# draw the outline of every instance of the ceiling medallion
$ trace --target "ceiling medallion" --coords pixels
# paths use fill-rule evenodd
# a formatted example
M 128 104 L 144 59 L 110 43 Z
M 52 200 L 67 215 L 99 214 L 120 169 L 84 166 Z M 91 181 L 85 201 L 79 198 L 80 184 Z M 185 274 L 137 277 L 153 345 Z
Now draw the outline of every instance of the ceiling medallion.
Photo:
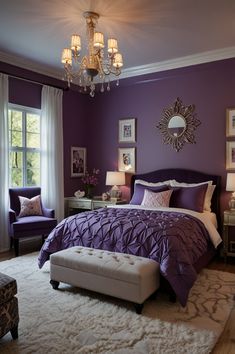
M 162 117 L 160 121 L 157 125 L 157 127 L 161 132 L 163 136 L 163 144 L 169 144 L 178 152 L 183 147 L 185 143 L 196 143 L 194 135 L 194 132 L 201 123 L 196 117 L 196 113 L 194 113 L 195 108 L 194 104 L 188 106 L 184 106 L 178 97 L 174 103 L 173 107 L 167 108 L 163 110 Z
M 68 87 L 74 79 L 86 93 L 88 87 L 90 90 L 90 96 L 94 98 L 95 92 L 95 87 L 96 83 L 101 82 L 101 87 L 100 91 L 104 92 L 106 79 L 107 81 L 106 89 L 110 92 L 110 76 L 113 75 L 119 77 L 121 73 L 121 69 L 123 65 L 122 55 L 118 51 L 117 39 L 113 38 L 108 39 L 107 54 L 106 59 L 104 56 L 104 37 L 103 33 L 95 31 L 99 16 L 97 13 L 88 11 L 83 14 L 86 21 L 87 33 L 87 42 L 85 46 L 87 49 L 87 55 L 80 57 L 81 45 L 81 39 L 79 35 L 73 34 L 71 38 L 71 47 L 63 49 L 61 61 L 63 63 L 65 71 L 65 77 L 68 82 Z M 117 85 L 120 83 L 117 79 Z

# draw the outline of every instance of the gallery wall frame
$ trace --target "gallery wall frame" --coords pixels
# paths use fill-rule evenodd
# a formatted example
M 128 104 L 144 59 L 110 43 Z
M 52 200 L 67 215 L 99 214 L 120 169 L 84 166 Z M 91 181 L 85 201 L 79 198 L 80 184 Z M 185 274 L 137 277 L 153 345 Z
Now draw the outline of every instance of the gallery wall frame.
M 71 149 L 71 177 L 79 177 L 84 176 L 86 169 L 86 148 L 84 147 L 76 147 L 72 146 Z
M 226 137 L 235 137 L 235 108 L 229 108 L 227 109 L 226 110 Z
M 227 141 L 226 144 L 226 169 L 229 170 L 235 170 L 235 141 Z
M 118 151 L 118 170 L 121 171 L 132 173 L 135 173 L 136 169 L 135 154 L 135 147 L 131 148 L 119 148 Z
M 135 143 L 136 141 L 136 118 L 128 118 L 124 119 L 119 119 L 119 143 Z

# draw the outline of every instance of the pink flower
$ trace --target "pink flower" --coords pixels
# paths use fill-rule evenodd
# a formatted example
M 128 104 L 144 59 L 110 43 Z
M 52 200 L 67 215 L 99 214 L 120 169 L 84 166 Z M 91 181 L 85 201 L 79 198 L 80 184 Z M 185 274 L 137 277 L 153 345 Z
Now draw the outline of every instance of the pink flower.
M 87 186 L 85 185 L 96 186 L 98 183 L 98 176 L 100 172 L 100 170 L 94 168 L 92 172 L 93 173 L 89 173 L 86 169 L 85 175 L 81 178 L 83 179 L 81 179 L 84 185 Z

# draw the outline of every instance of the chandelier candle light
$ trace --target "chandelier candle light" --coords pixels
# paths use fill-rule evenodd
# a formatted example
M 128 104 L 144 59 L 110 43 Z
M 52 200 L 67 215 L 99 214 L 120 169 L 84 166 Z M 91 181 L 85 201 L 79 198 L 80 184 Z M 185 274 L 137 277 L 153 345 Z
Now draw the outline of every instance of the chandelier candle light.
M 112 74 L 117 77 L 120 76 L 123 63 L 122 55 L 118 51 L 118 47 L 117 40 L 113 38 L 108 39 L 107 58 L 104 58 L 104 37 L 103 33 L 95 31 L 99 16 L 97 13 L 88 11 L 83 14 L 84 18 L 86 19 L 87 33 L 87 38 L 88 42 L 87 47 L 88 53 L 80 59 L 81 43 L 81 39 L 79 35 L 75 34 L 71 36 L 71 48 L 65 48 L 62 53 L 62 57 L 61 62 L 64 64 L 65 74 L 69 86 L 73 79 L 77 79 L 79 85 L 85 92 L 90 87 L 90 96 L 94 98 L 95 92 L 95 83 L 94 79 L 98 76 L 101 83 L 101 87 L 100 91 L 104 92 L 105 81 L 107 76 L 108 81 L 107 86 L 107 91 L 110 91 L 110 75 Z M 117 78 L 117 85 L 119 84 L 119 80 Z

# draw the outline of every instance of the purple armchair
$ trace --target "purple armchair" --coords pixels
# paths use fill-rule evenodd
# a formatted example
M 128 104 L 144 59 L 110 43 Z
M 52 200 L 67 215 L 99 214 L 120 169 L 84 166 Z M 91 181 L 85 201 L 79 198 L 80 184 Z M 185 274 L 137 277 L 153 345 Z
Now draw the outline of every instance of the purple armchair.
M 52 231 L 57 224 L 57 221 L 54 217 L 54 209 L 48 209 L 41 205 L 43 216 L 29 216 L 19 217 L 20 209 L 20 203 L 19 196 L 22 196 L 31 199 L 31 198 L 41 194 L 41 187 L 25 187 L 23 188 L 13 188 L 9 189 L 10 204 L 9 217 L 9 235 L 11 239 L 11 248 L 14 244 L 15 253 L 15 257 L 19 255 L 19 240 L 23 238 L 42 235 L 43 240 Z

